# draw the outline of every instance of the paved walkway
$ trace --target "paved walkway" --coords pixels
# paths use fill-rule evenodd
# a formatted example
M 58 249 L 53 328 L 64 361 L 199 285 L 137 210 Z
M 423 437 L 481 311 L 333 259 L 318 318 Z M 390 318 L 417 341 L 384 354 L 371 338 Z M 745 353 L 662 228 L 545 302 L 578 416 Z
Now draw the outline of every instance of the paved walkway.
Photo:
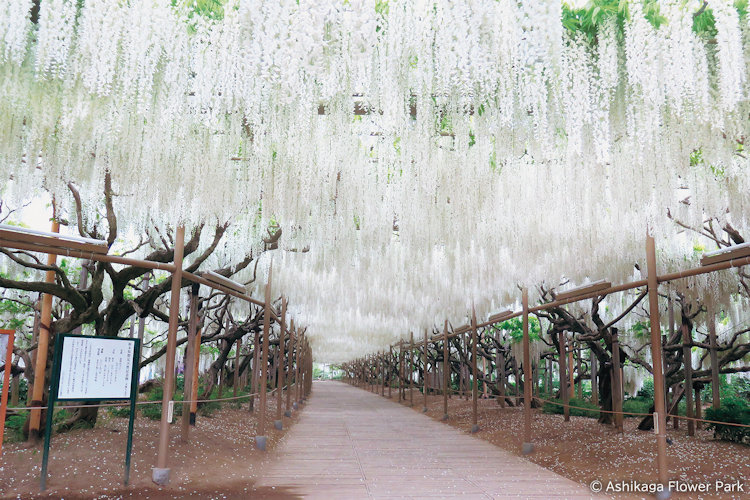
M 302 412 L 301 418 L 287 434 L 264 471 L 258 485 L 279 487 L 307 498 L 332 499 L 402 498 L 463 498 L 467 499 L 514 498 L 591 498 L 591 493 L 588 488 L 507 452 L 493 445 L 376 395 L 340 382 L 315 382 L 311 396 Z

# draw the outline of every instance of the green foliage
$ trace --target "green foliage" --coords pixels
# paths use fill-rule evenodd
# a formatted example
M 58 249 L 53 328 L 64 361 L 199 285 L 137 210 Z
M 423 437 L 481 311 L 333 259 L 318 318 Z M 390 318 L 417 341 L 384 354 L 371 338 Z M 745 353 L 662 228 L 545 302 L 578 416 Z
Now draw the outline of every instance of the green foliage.
M 582 399 L 574 398 L 569 399 L 569 405 L 577 407 L 586 408 L 585 410 L 574 408 L 570 408 L 570 415 L 575 416 L 580 416 L 592 418 L 599 418 L 599 408 L 591 402 Z M 543 407 L 542 412 L 549 414 L 564 414 L 563 399 L 553 399 L 554 403 L 546 402 Z
M 109 411 L 112 416 L 119 418 L 128 418 L 130 415 L 130 406 L 123 406 L 121 407 L 111 407 Z
M 198 405 L 197 413 L 201 416 L 211 418 L 215 412 L 221 409 L 221 403 L 217 402 L 209 402 L 207 403 L 203 403 Z
M 653 384 L 651 385 L 652 397 L 644 397 L 640 396 L 641 392 L 639 390 L 639 395 L 638 397 L 626 399 L 623 403 L 623 412 L 638 413 L 647 414 L 651 413 L 650 409 L 653 404 Z M 626 417 L 642 418 L 642 417 L 634 415 L 624 415 Z
M 640 339 L 649 338 L 650 336 L 650 325 L 648 321 L 638 321 L 631 327 L 630 331 L 634 334 L 636 338 Z
M 721 402 L 721 407 L 717 409 L 712 408 L 706 409 L 706 419 L 716 421 L 741 424 L 750 426 L 750 405 L 746 399 L 735 396 L 730 396 L 725 398 Z M 722 440 L 745 444 L 750 444 L 750 427 L 741 427 L 716 423 L 709 423 L 706 429 L 713 430 L 714 436 Z
M 523 324 L 521 316 L 504 321 L 498 325 L 493 325 L 493 330 L 506 331 L 510 336 L 513 343 L 521 342 L 523 338 Z M 539 340 L 540 330 L 541 332 L 540 325 L 538 318 L 529 315 L 529 336 L 531 341 Z
M 654 383 L 652 378 L 645 380 L 640 390 L 638 391 L 637 396 L 638 398 L 649 399 L 653 401 L 654 397 Z
M 668 20 L 661 14 L 659 0 L 590 0 L 583 7 L 575 8 L 563 1 L 562 16 L 563 27 L 571 34 L 583 34 L 591 44 L 596 41 L 598 27 L 605 21 L 615 17 L 618 28 L 618 37 L 622 39 L 624 21 L 630 18 L 630 4 L 634 1 L 640 1 L 645 19 L 657 29 Z M 701 7 L 693 13 L 693 32 L 708 39 L 716 36 L 715 18 L 709 2 L 705 8 Z M 737 0 L 733 3 L 741 18 L 745 19 L 748 14 L 748 0 Z
M 21 411 L 17 413 L 10 415 L 6 418 L 5 425 L 4 442 L 20 442 L 24 441 L 23 429 L 29 412 L 27 411 Z

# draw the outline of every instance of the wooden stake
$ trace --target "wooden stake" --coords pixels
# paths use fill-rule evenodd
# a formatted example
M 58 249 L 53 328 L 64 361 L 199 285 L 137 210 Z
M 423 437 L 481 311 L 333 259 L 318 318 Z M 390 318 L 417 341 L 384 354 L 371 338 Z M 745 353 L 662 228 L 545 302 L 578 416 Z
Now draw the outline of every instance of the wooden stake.
M 180 302 L 180 295 L 182 280 L 182 272 L 184 248 L 184 238 L 185 230 L 184 226 L 179 226 L 176 231 L 175 238 L 174 260 L 175 270 L 172 276 L 167 343 L 166 362 L 164 378 L 161 421 L 160 421 L 157 464 L 152 473 L 152 479 L 155 483 L 163 486 L 169 483 L 169 470 L 167 466 L 167 461 L 169 442 L 169 422 L 167 409 L 172 398 L 175 376 L 175 361 Z
M 285 297 L 282 297 L 282 307 L 279 340 L 279 355 L 277 375 L 276 379 L 277 397 L 276 419 L 279 424 L 275 423 L 275 425 L 280 426 L 282 421 L 282 407 L 284 383 L 284 366 L 285 362 L 284 347 L 284 343 L 286 324 L 286 311 L 287 303 Z
M 256 438 L 256 444 L 259 449 L 265 451 L 267 396 L 268 364 L 270 325 L 271 293 L 272 267 L 272 263 L 269 269 L 268 281 L 265 287 L 265 301 L 263 330 L 262 349 L 260 363 L 261 373 L 260 381 L 263 386 L 260 390 L 258 428 L 258 432 Z
M 530 344 L 528 310 L 528 290 L 524 287 L 522 293 L 523 321 L 523 341 L 524 385 L 524 440 L 522 448 L 522 454 L 530 454 L 533 450 L 531 434 L 531 415 L 532 393 L 531 365 L 530 350 Z
M 661 337 L 658 305 L 658 288 L 656 262 L 655 243 L 652 236 L 647 235 L 646 249 L 647 259 L 649 306 L 651 337 L 651 351 L 653 363 L 653 368 L 655 399 L 655 409 L 654 422 L 657 438 L 657 465 L 659 481 L 665 489 L 668 485 L 667 445 L 666 438 L 666 415 L 664 391 L 664 379 L 662 359 Z
M 44 392 L 46 384 L 46 375 L 47 361 L 51 331 L 51 317 L 53 296 L 49 294 L 43 294 L 40 318 L 40 329 L 37 343 L 34 381 L 30 406 L 35 407 L 43 406 Z M 29 433 L 29 441 L 40 439 L 41 409 L 32 409 L 30 414 Z M 51 231 L 59 234 L 59 224 L 53 202 L 53 217 Z M 47 270 L 44 283 L 55 284 L 55 270 Z M 47 266 L 56 266 L 56 255 L 48 253 Z

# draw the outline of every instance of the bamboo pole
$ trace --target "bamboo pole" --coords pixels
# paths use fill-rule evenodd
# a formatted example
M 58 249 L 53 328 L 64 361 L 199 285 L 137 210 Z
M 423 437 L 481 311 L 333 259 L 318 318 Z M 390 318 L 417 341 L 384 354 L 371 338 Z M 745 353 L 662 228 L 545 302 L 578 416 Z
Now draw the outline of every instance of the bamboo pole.
M 654 398 L 655 410 L 654 420 L 657 442 L 657 465 L 659 481 L 665 489 L 668 485 L 667 444 L 666 439 L 666 414 L 664 392 L 664 379 L 662 361 L 661 337 L 658 305 L 658 288 L 656 263 L 655 242 L 652 236 L 647 235 L 646 247 L 647 259 L 649 307 L 651 338 L 651 349 L 653 364 L 654 388 L 655 394 Z
M 46 386 L 46 372 L 50 338 L 51 334 L 52 306 L 53 296 L 49 294 L 43 294 L 40 318 L 40 329 L 38 337 L 36 362 L 34 374 L 35 374 L 30 405 L 34 407 L 44 406 L 44 390 Z M 29 431 L 29 441 L 35 441 L 40 439 L 41 409 L 32 409 L 30 414 Z M 53 209 L 52 232 L 59 233 L 59 224 L 53 202 Z M 45 276 L 45 283 L 51 284 L 55 283 L 55 270 L 47 270 Z M 47 265 L 51 267 L 56 265 L 56 254 L 49 253 L 47 259 Z
M 268 281 L 265 287 L 265 300 L 263 330 L 262 348 L 260 364 L 261 372 L 260 381 L 263 387 L 261 388 L 259 402 L 258 433 L 255 439 L 257 448 L 263 451 L 266 451 L 266 423 L 268 364 L 270 325 L 271 289 L 272 271 L 272 263 L 269 272 Z
M 184 226 L 178 226 L 175 236 L 174 263 L 175 270 L 172 276 L 171 289 L 171 297 L 169 313 L 169 323 L 167 341 L 166 363 L 163 389 L 162 410 L 159 433 L 157 463 L 152 472 L 152 479 L 154 483 L 162 486 L 169 483 L 170 470 L 167 466 L 167 460 L 169 444 L 169 422 L 167 409 L 172 398 L 175 376 L 175 360 L 180 301 L 184 247 L 184 238 L 185 230 Z
M 531 413 L 532 391 L 531 368 L 529 326 L 529 322 L 528 289 L 524 287 L 522 291 L 523 323 L 523 352 L 524 374 L 524 441 L 522 447 L 522 452 L 524 455 L 529 454 L 533 451 L 533 445 L 531 439 Z

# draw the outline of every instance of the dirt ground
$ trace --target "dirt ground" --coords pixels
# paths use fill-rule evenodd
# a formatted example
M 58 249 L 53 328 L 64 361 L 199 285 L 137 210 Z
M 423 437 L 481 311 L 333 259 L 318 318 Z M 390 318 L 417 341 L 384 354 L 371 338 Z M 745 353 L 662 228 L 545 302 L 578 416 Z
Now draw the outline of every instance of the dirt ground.
M 625 418 L 624 423 L 624 434 L 617 434 L 612 426 L 598 424 L 596 419 L 572 416 L 567 424 L 561 415 L 545 414 L 535 408 L 532 419 L 534 451 L 527 459 L 563 476 L 589 486 L 593 480 L 619 482 L 652 483 L 656 481 L 656 441 L 653 433 L 636 430 L 639 418 Z M 699 498 L 750 499 L 750 447 L 715 440 L 711 431 L 696 430 L 696 437 L 688 438 L 685 424 L 681 421 L 679 430 L 674 430 L 670 421 L 667 436 L 673 442 L 668 448 L 670 479 L 686 483 L 709 483 L 711 488 L 710 494 L 686 493 L 675 493 L 672 498 Z M 478 404 L 478 423 L 480 430 L 476 436 L 520 456 L 523 436 L 523 407 L 501 408 L 495 399 L 479 399 Z M 449 416 L 448 425 L 469 431 L 471 427 L 471 401 L 454 396 L 449 401 Z M 428 399 L 428 415 L 436 420 L 443 417 L 443 397 L 430 395 Z M 731 483 L 739 480 L 745 492 L 716 494 L 716 481 Z M 413 409 L 421 413 L 423 406 L 423 395 L 415 388 Z M 648 498 L 650 494 L 615 494 L 615 498 Z M 392 391 L 392 399 L 397 402 L 397 391 Z
M 298 497 L 283 491 L 255 489 L 253 483 L 268 454 L 257 450 L 255 444 L 258 405 L 256 400 L 256 413 L 250 413 L 245 400 L 240 410 L 227 405 L 209 417 L 198 416 L 196 426 L 190 429 L 188 445 L 180 442 L 180 416 L 171 427 L 168 465 L 171 469 L 171 481 L 169 487 L 159 488 L 151 480 L 151 472 L 156 460 L 159 421 L 140 417 L 135 420 L 130 481 L 129 487 L 123 487 L 124 462 L 128 419 L 113 417 L 103 410 L 95 428 L 71 431 L 53 437 L 50 452 L 48 490 L 40 495 L 39 484 L 42 456 L 42 445 L 30 447 L 25 443 L 8 443 L 4 445 L 0 466 L 0 498 L 63 498 L 68 499 L 91 498 L 135 498 L 142 499 L 191 498 L 248 498 L 289 499 Z M 291 419 L 284 417 L 284 431 L 277 431 L 273 426 L 277 400 L 269 398 L 267 412 L 269 452 L 278 444 L 285 432 L 299 417 L 295 410 Z

